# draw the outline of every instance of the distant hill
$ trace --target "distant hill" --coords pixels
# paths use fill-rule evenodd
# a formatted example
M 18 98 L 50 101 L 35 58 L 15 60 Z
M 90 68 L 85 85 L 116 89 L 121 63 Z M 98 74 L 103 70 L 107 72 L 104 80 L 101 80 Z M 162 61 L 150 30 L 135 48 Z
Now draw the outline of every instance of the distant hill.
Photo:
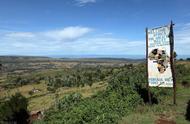
M 34 56 L 0 56 L 0 62 L 26 62 L 31 61 L 29 62 L 34 61 L 43 61 L 52 60 L 52 59 L 48 57 Z
M 103 58 L 53 58 L 49 57 L 37 56 L 0 56 L 0 62 L 4 63 L 4 62 L 8 63 L 21 62 L 36 62 L 51 61 L 55 61 L 72 62 L 109 62 L 107 63 L 112 62 L 133 62 L 131 63 L 136 62 L 143 62 L 146 60 L 144 59 L 136 59 L 120 58 L 105 58 L 107 57 Z

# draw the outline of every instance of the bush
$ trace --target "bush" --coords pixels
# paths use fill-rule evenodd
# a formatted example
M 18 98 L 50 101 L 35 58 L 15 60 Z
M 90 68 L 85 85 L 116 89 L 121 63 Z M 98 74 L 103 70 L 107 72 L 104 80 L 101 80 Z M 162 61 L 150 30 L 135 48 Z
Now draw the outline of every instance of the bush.
M 16 93 L 15 95 L 11 97 L 8 101 L 4 101 L 6 102 L 0 105 L 0 121 L 6 123 L 11 123 L 26 124 L 28 123 L 27 119 L 29 118 L 29 113 L 28 115 L 27 108 L 28 102 L 26 98 L 19 93 Z
M 190 87 L 190 83 L 188 81 L 184 80 L 180 83 L 182 83 L 182 86 L 186 87 Z
M 64 109 L 65 110 L 71 107 L 72 106 L 73 106 L 79 102 L 81 101 L 82 95 L 78 93 L 73 93 L 69 95 L 67 95 L 62 99 L 59 101 L 58 105 L 58 109 Z
M 186 120 L 190 121 L 190 99 L 187 104 L 188 104 L 187 107 L 185 117 L 186 115 Z
M 76 93 L 71 94 L 66 96 L 59 102 L 57 110 L 49 110 L 46 114 L 44 123 L 50 123 L 77 124 L 82 123 L 97 124 L 101 123 L 106 124 L 110 123 L 114 124 L 123 116 L 135 109 L 137 105 L 142 103 L 142 100 L 137 92 L 130 87 L 126 86 L 120 86 L 124 88 L 119 88 L 122 90 L 113 90 L 109 88 L 105 91 L 102 91 L 97 94 L 99 95 L 95 95 L 90 98 L 81 99 L 81 95 Z
M 47 89 L 47 90 L 51 92 L 55 92 L 57 90 L 53 87 L 48 86 Z
M 29 95 L 33 95 L 34 92 L 32 90 L 28 92 Z
M 133 111 L 139 104 L 143 104 L 144 97 L 147 97 L 146 85 L 147 80 L 145 74 L 145 66 L 140 64 L 136 66 L 130 65 L 125 65 L 125 67 L 117 68 L 112 69 L 109 77 L 105 78 L 108 82 L 108 86 L 106 90 L 100 91 L 91 97 L 87 98 L 81 99 L 81 95 L 75 93 L 64 97 L 58 104 L 58 109 L 49 109 L 46 115 L 43 123 L 74 124 L 86 124 L 84 123 L 93 124 L 110 124 L 108 123 L 114 124 L 118 123 L 119 119 Z M 172 93 L 172 89 L 162 88 L 150 88 L 153 103 L 157 103 L 161 101 L 162 97 Z M 87 80 L 85 79 L 81 77 L 80 80 Z M 89 76 L 90 80 L 94 79 Z M 182 69 L 180 73 L 184 73 Z

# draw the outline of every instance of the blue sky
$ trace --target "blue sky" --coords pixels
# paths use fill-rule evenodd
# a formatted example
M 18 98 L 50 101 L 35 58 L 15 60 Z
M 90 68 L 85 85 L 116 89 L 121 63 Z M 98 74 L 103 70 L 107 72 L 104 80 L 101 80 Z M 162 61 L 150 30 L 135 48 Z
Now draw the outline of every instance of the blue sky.
M 190 6 L 190 0 L 0 0 L 0 55 L 145 55 L 145 28 L 148 27 L 150 28 L 163 25 L 169 24 L 172 19 L 175 24 L 174 32 L 175 38 L 175 49 L 179 55 L 190 55 Z

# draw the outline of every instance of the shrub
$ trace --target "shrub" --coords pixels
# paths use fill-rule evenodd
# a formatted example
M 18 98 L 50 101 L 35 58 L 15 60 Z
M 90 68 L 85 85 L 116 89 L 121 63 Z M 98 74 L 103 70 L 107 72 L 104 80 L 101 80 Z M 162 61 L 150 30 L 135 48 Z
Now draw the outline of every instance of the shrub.
M 181 82 L 182 86 L 186 87 L 190 87 L 190 83 L 188 81 L 184 80 Z
M 56 123 L 73 124 L 84 123 L 97 124 L 102 123 L 104 124 L 111 123 L 115 124 L 120 118 L 136 108 L 137 105 L 142 103 L 142 100 L 137 92 L 130 87 L 126 86 L 120 86 L 123 87 L 119 91 L 108 88 L 106 91 L 102 91 L 97 94 L 99 95 L 95 95 L 90 98 L 81 99 L 81 95 L 76 93 L 71 94 L 66 96 L 59 102 L 58 109 L 56 110 L 50 110 L 46 113 L 45 122 L 43 123 Z
M 186 115 L 186 120 L 190 121 L 190 99 L 187 104 L 188 104 L 187 107 L 185 117 Z
M 82 95 L 78 93 L 73 93 L 68 95 L 67 95 L 62 99 L 59 101 L 58 105 L 58 109 L 64 109 L 65 110 L 78 103 L 78 101 L 79 103 L 82 97 Z
M 33 95 L 34 92 L 32 90 L 28 92 L 29 95 Z
M 53 87 L 48 86 L 47 89 L 47 90 L 51 92 L 55 92 L 57 90 Z
M 96 94 L 89 98 L 81 99 L 80 95 L 75 93 L 70 95 L 66 96 L 59 102 L 57 110 L 53 109 L 49 109 L 45 117 L 44 123 L 48 123 L 79 124 L 83 124 L 87 123 L 92 124 L 100 124 L 98 123 L 105 124 L 111 123 L 113 124 L 118 123 L 119 119 L 133 111 L 139 104 L 143 104 L 143 92 L 147 97 L 146 86 L 146 82 L 147 82 L 145 74 L 145 66 L 141 65 L 135 66 L 131 65 L 127 65 L 124 67 L 112 69 L 110 76 L 106 78 L 108 82 L 108 86 L 106 90 L 100 91 Z M 155 100 L 155 103 L 161 101 L 163 96 L 171 94 L 172 90 L 168 89 L 160 88 L 151 88 L 152 100 Z M 80 81 L 85 81 L 89 79 L 83 78 L 81 75 Z M 90 80 L 94 80 L 90 76 Z
M 27 107 L 28 103 L 27 99 L 19 93 L 16 93 L 15 95 L 11 97 L 8 101 L 4 101 L 6 102 L 0 105 L 0 121 L 4 122 L 5 123 L 11 123 L 26 124 L 28 123 L 27 118 L 28 120 L 29 115 L 27 111 Z

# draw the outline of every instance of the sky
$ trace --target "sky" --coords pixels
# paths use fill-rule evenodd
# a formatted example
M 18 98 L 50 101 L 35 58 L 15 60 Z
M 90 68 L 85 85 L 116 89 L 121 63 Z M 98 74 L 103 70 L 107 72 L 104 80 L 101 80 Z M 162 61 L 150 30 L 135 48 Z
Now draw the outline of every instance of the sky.
M 35 56 L 66 55 L 145 55 L 145 29 L 146 27 L 150 28 L 170 24 L 171 19 L 175 23 L 174 30 L 175 50 L 178 55 L 190 55 L 190 0 L 0 0 L 0 55 L 31 55 Z

